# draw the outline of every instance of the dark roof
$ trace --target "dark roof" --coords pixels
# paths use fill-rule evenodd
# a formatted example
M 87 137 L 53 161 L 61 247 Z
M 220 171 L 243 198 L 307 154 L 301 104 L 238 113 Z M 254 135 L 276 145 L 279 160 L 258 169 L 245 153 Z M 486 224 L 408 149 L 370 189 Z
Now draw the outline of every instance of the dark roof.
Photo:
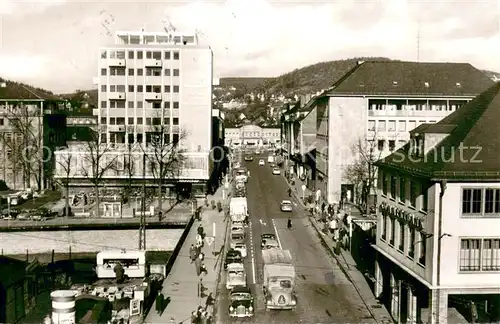
M 495 83 L 481 71 L 467 63 L 436 63 L 414 62 L 382 61 L 368 61 L 357 65 L 332 86 L 327 95 L 332 96 L 344 94 L 345 95 L 404 95 L 427 96 L 476 96 Z
M 425 134 L 432 133 L 436 134 L 448 132 L 450 133 L 424 156 L 419 158 L 410 155 L 410 143 L 404 146 L 400 150 L 377 162 L 377 165 L 404 170 L 435 179 L 477 180 L 500 180 L 500 160 L 497 155 L 500 150 L 500 132 L 498 128 L 500 121 L 500 83 L 496 83 L 467 104 L 457 110 L 434 125 L 426 125 L 419 128 L 420 132 Z
M 2 86 L 4 82 L 6 87 L 0 86 L 0 100 L 59 100 L 63 100 L 59 97 L 46 90 L 45 90 L 20 83 L 4 80 L 0 78 L 0 83 Z

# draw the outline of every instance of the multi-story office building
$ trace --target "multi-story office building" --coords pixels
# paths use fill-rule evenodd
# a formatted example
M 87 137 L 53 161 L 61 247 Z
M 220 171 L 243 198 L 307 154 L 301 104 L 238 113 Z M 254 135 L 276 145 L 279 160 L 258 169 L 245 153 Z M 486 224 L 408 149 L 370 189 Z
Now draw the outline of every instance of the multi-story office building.
M 494 323 L 500 321 L 500 162 L 498 158 L 500 111 L 500 83 L 497 83 L 470 102 L 435 124 L 424 123 L 410 132 L 410 143 L 378 162 L 378 187 L 377 236 L 375 248 L 377 252 L 375 295 L 382 299 L 398 323 L 464 323 L 464 318 L 456 315 L 455 308 L 470 322 L 473 307 L 478 311 L 474 322 Z
M 261 127 L 257 125 L 248 124 L 250 125 L 245 125 L 238 128 L 225 128 L 224 132 L 225 144 L 230 147 L 241 147 L 245 146 L 252 147 L 273 146 L 280 143 L 281 135 L 281 131 L 279 127 Z
M 343 191 L 356 192 L 355 185 L 345 178 L 346 168 L 360 158 L 360 152 L 355 148 L 359 145 L 365 150 L 373 151 L 372 158 L 377 159 L 383 157 L 400 147 L 409 140 L 409 131 L 424 123 L 434 123 L 458 109 L 494 83 L 482 72 L 469 64 L 455 63 L 424 63 L 388 61 L 386 62 L 360 62 L 329 89 L 313 99 L 318 126 L 316 138 L 316 188 L 321 190 L 323 198 L 330 203 L 338 202 Z M 361 152 L 365 155 L 370 152 Z
M 172 176 L 171 180 L 189 183 L 196 183 L 195 187 L 202 190 L 210 176 L 213 162 L 209 158 L 212 147 L 212 104 L 213 56 L 210 47 L 199 44 L 196 34 L 189 34 L 139 31 L 141 32 L 116 32 L 116 43 L 101 49 L 98 70 L 99 75 L 96 79 L 99 89 L 99 104 L 94 113 L 98 118 L 100 141 L 114 147 L 132 147 L 132 151 L 141 156 L 144 149 L 151 152 L 153 142 L 178 143 L 183 152 L 185 162 L 176 176 Z M 126 175 L 115 173 L 109 176 L 110 180 L 118 180 Z M 148 170 L 146 178 L 153 179 L 154 175 Z M 141 176 L 142 168 L 138 166 L 136 175 Z

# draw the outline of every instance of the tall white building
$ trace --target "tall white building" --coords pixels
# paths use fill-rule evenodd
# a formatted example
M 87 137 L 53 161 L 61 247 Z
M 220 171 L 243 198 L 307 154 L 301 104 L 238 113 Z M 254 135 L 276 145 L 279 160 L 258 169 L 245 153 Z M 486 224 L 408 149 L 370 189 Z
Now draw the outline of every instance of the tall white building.
M 98 64 L 98 76 L 94 81 L 98 86 L 99 103 L 94 112 L 98 119 L 100 137 L 102 143 L 108 143 L 112 147 L 148 147 L 157 137 L 159 128 L 164 141 L 168 143 L 179 141 L 179 145 L 183 150 L 186 162 L 176 180 L 186 182 L 197 183 L 200 191 L 211 175 L 212 165 L 209 157 L 212 144 L 212 101 L 213 55 L 210 47 L 199 44 L 196 34 L 138 31 L 140 32 L 116 32 L 115 43 L 101 49 Z M 127 176 L 109 172 L 110 178 Z M 135 176 L 142 177 L 142 168 L 138 167 Z M 154 175 L 147 173 L 147 179 Z M 137 150 L 139 156 L 143 150 Z

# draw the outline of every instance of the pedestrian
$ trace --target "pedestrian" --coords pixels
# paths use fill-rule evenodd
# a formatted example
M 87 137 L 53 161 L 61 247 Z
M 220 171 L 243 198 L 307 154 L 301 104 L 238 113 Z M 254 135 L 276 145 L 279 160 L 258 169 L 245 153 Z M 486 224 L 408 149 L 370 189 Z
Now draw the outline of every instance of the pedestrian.
M 472 300 L 470 303 L 471 319 L 471 323 L 477 323 L 478 319 L 478 313 L 476 305 Z
M 205 264 L 202 261 L 200 268 L 200 274 L 202 274 L 207 275 L 208 273 L 208 271 Z
M 206 324 L 207 312 L 204 310 L 203 310 L 200 315 L 200 323 L 202 324 Z
M 158 216 L 159 222 L 162 222 L 162 211 L 159 211 Z
M 198 321 L 197 311 L 192 311 L 191 314 L 191 324 L 196 324 Z
M 158 291 L 158 293 L 156 297 L 155 309 L 158 314 L 160 315 L 161 311 L 162 302 L 161 300 L 162 294 L 161 296 L 161 291 Z
M 207 297 L 205 305 L 205 309 L 206 309 L 211 306 L 213 306 L 214 302 L 214 298 L 212 293 L 209 293 L 208 297 Z
M 204 231 L 203 226 L 200 224 L 197 229 L 198 236 L 199 235 L 203 237 Z
M 194 244 L 191 244 L 189 251 L 190 259 L 191 259 L 191 263 L 193 263 L 195 259 L 196 259 L 198 255 L 196 247 L 195 248 Z
M 201 273 L 201 266 L 202 262 L 200 258 L 198 258 L 195 261 L 195 263 L 196 273 L 198 277 Z
M 165 302 L 165 298 L 163 294 L 163 293 L 160 292 L 160 310 L 159 314 L 160 316 L 162 315 L 166 305 Z
M 205 255 L 203 252 L 200 252 L 198 256 L 198 258 L 202 261 L 204 261 Z
M 292 191 L 292 189 L 290 188 L 288 188 L 288 197 L 291 197 Z
M 290 217 L 288 217 L 287 224 L 287 229 L 292 229 L 292 221 Z

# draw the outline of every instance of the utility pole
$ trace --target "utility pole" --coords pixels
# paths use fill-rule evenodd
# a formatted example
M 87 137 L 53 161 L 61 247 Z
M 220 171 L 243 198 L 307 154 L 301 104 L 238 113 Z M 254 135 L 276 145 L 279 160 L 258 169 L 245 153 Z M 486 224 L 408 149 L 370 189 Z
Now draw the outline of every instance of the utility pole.
M 146 193 L 146 185 L 145 187 L 146 181 L 146 154 L 147 153 L 143 152 L 143 159 L 142 164 L 143 162 L 142 188 L 141 211 L 140 219 L 139 240 L 139 250 L 146 250 L 146 226 L 145 215 Z

